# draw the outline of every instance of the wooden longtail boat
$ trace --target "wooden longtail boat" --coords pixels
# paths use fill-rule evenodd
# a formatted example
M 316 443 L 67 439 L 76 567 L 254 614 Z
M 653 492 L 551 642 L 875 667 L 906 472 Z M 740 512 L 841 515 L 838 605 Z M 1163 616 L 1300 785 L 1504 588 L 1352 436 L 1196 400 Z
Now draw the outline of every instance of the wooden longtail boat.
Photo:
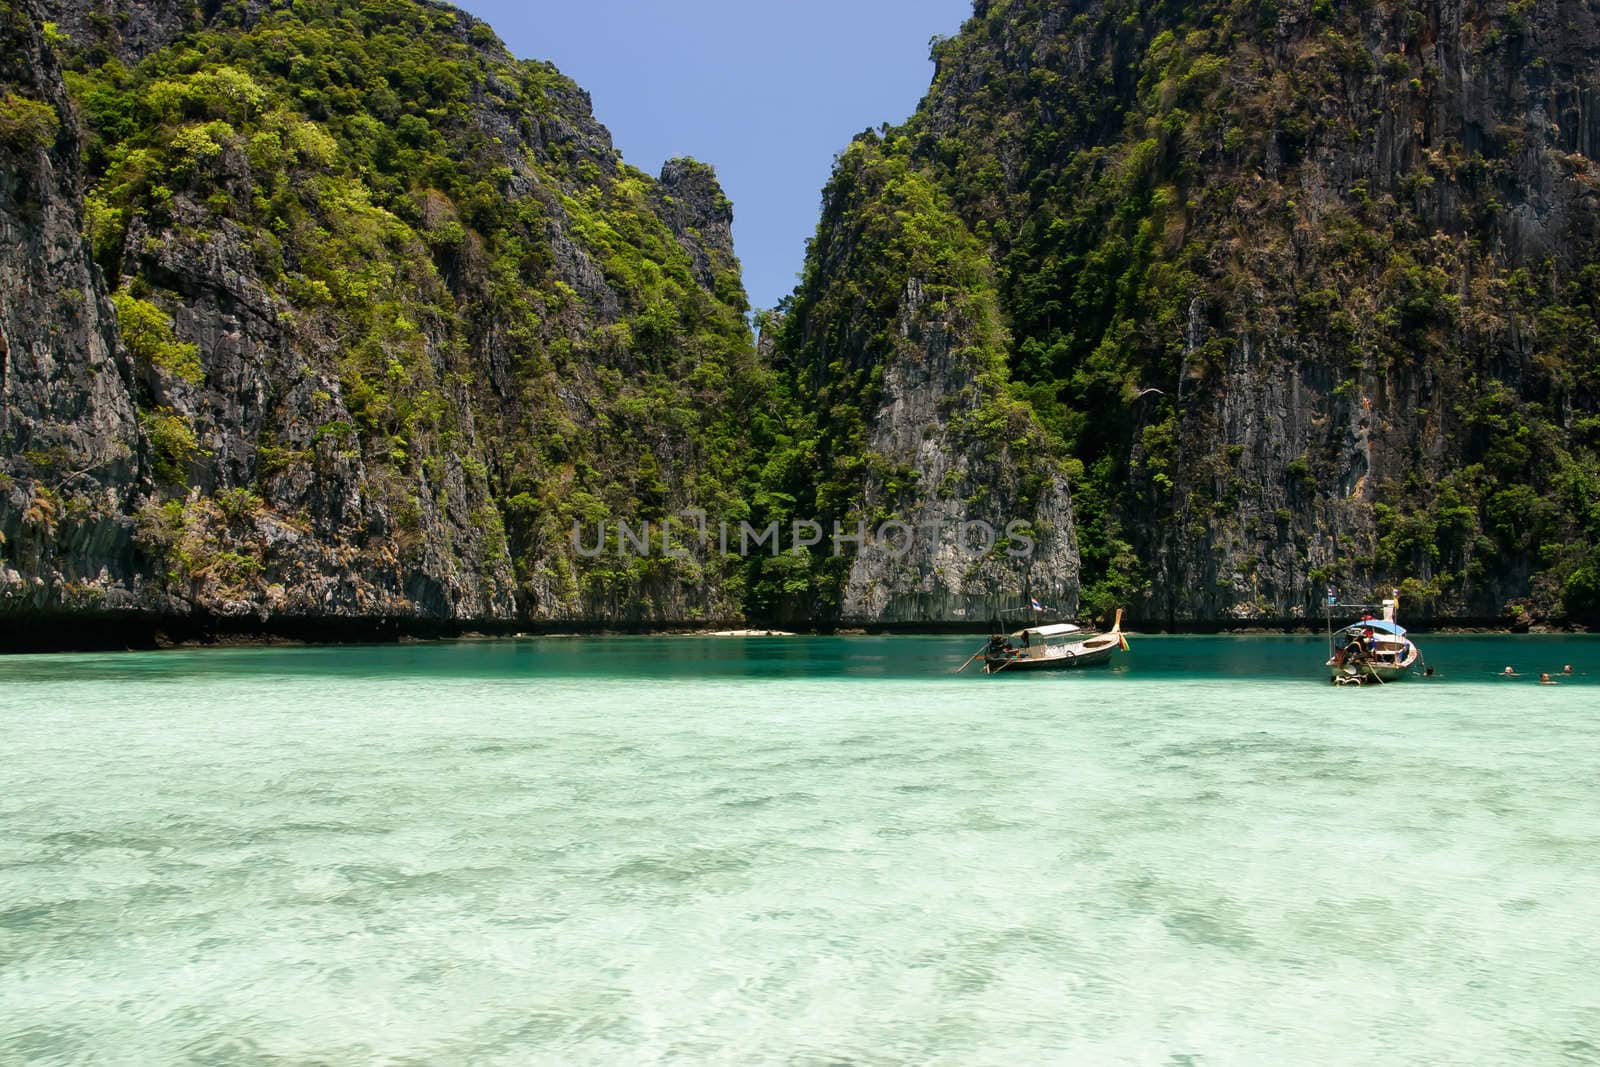
M 1333 682 L 1340 685 L 1385 684 L 1405 678 L 1423 661 L 1421 651 L 1396 620 L 1399 597 L 1397 592 L 1393 598 L 1382 601 L 1382 618 L 1365 617 L 1334 632 L 1331 625 L 1332 609 L 1337 605 L 1331 597 L 1326 609 L 1329 619 L 1329 657 L 1325 665 L 1331 669 Z
M 1109 664 L 1113 653 L 1118 650 L 1128 651 L 1128 644 L 1121 630 L 1122 611 L 1118 609 L 1112 630 L 1102 633 L 1088 631 L 1074 624 L 1063 623 L 1025 628 L 1008 635 L 994 635 L 984 649 L 967 662 L 981 658 L 985 661 L 985 674 L 1075 669 Z

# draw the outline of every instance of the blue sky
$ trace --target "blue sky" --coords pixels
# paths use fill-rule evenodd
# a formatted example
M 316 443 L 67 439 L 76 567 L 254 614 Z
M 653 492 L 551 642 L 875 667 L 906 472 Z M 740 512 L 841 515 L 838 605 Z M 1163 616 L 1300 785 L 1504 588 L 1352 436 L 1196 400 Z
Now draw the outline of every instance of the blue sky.
M 549 60 L 591 93 L 597 118 L 609 128 L 625 160 L 654 175 L 670 156 L 689 155 L 714 165 L 735 209 L 735 240 L 753 306 L 769 308 L 792 289 L 819 214 L 820 194 L 835 155 L 862 129 L 905 120 L 915 108 L 933 75 L 927 47 L 933 34 L 953 35 L 971 11 L 971 0 L 807 0 L 775 3 L 732 0 L 570 0 L 560 4 L 467 0 L 460 5 L 490 23 L 517 56 Z

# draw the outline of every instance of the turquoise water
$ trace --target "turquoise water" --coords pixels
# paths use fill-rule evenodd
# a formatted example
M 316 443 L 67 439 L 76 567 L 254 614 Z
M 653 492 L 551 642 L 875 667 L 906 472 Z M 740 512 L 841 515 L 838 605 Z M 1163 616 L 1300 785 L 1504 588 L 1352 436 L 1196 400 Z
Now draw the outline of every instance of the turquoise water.
M 1425 638 L 1437 678 L 1357 690 L 1328 686 L 1315 638 L 1142 638 L 1119 669 L 1050 676 L 953 675 L 977 640 L 903 637 L 818 639 L 631 638 L 9 658 L 0 672 L 0 1062 L 984 1064 L 1595 1063 L 1600 1050 L 1600 641 L 1580 638 Z M 1571 662 L 1580 676 L 1546 688 L 1533 677 Z M 1508 662 L 1531 677 L 1494 678 Z

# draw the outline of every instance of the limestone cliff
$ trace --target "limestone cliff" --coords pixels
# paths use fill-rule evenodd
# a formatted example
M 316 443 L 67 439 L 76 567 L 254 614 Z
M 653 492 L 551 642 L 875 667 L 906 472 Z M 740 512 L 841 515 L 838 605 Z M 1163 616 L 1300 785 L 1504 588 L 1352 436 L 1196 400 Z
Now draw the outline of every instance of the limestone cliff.
M 421 2 L 187 5 L 58 0 L 50 14 L 28 3 L 7 3 L 7 92 L 47 109 L 57 134 L 17 133 L 5 146 L 7 408 L 6 559 L 11 609 L 74 609 L 85 603 L 215 619 L 583 620 L 617 623 L 738 618 L 739 602 L 724 586 L 734 567 L 695 545 L 684 559 L 610 552 L 592 561 L 575 552 L 573 526 L 650 520 L 739 498 L 744 405 L 769 403 L 742 314 L 747 309 L 731 244 L 731 209 L 708 166 L 673 160 L 659 184 L 622 162 L 582 91 L 546 64 L 515 61 L 487 27 L 456 9 Z
M 995 278 L 1013 395 L 1030 404 L 1071 472 L 1089 607 L 1128 603 L 1148 626 L 1312 615 L 1330 584 L 1348 598 L 1404 587 L 1414 617 L 1521 617 L 1600 612 L 1596 337 L 1600 337 L 1600 171 L 1595 162 L 1600 39 L 1592 4 L 1450 0 L 1343 5 L 1317 0 L 1193 5 L 1097 0 L 981 0 L 959 36 L 935 43 L 936 78 L 920 110 L 904 127 L 865 135 L 857 144 L 926 183 L 977 241 Z M 920 278 L 905 262 L 868 270 L 838 257 L 818 238 L 802 289 L 860 291 L 868 301 L 892 300 Z M 893 207 L 880 195 L 847 208 L 863 219 Z
M 1592 5 L 1574 0 L 1426 0 L 1145 3 L 1132 0 L 980 0 L 959 36 L 934 43 L 935 82 L 911 121 L 862 135 L 838 159 L 800 286 L 751 341 L 727 201 L 708 165 L 672 159 L 655 179 L 625 164 L 582 90 L 547 64 L 515 60 L 482 22 L 427 0 L 169 3 L 164 0 L 0 0 L 0 618 L 13 634 L 45 620 L 142 617 L 216 627 L 330 623 L 655 625 L 749 618 L 798 626 L 976 623 L 1038 600 L 1064 615 L 1131 607 L 1138 625 L 1194 626 L 1311 615 L 1330 585 L 1353 597 L 1403 587 L 1412 618 L 1600 618 L 1600 167 L 1600 32 Z M 785 551 L 730 552 L 683 521 L 688 511 L 783 534 Z M 621 523 L 652 525 L 647 544 L 625 544 Z M 818 542 L 786 550 L 814 522 Z
M 1078 560 L 1070 488 L 1052 445 L 1027 403 L 1012 396 L 1006 363 L 1009 338 L 1002 326 L 993 276 L 981 246 L 934 186 L 895 157 L 897 145 L 860 138 L 839 160 L 804 278 L 774 334 L 772 352 L 801 413 L 799 435 L 807 460 L 799 466 L 778 466 L 772 489 L 849 532 L 875 534 L 859 544 L 826 542 L 812 573 L 812 616 L 845 625 L 971 623 L 1016 618 L 1032 598 L 1069 617 L 1078 609 Z
M 133 399 L 133 368 L 119 340 L 114 311 L 83 240 L 81 144 L 56 60 L 38 21 L 15 9 L 0 11 L 5 44 L 0 55 L 0 395 L 0 612 L 63 608 L 82 612 L 131 606 L 160 596 L 141 580 L 133 546 L 133 504 L 147 488 L 145 455 Z

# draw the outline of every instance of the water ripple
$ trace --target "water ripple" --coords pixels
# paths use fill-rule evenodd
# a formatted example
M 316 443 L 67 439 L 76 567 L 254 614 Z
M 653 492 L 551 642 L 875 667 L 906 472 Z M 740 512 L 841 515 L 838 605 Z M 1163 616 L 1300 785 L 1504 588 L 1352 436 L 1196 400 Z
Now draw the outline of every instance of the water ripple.
M 0 660 L 0 1062 L 736 1064 L 1294 1063 L 1584 1063 L 1600 1058 L 1594 903 L 1600 896 L 1600 727 L 1591 683 L 1524 691 L 1514 716 L 1498 679 L 1348 694 L 1295 673 L 1316 642 L 1140 641 L 1125 673 L 1007 682 L 948 675 L 953 641 L 868 639 L 743 646 L 553 643 Z M 1434 641 L 1429 662 L 1462 679 L 1505 647 Z M 1556 661 L 1584 660 L 1583 642 L 1560 645 Z

